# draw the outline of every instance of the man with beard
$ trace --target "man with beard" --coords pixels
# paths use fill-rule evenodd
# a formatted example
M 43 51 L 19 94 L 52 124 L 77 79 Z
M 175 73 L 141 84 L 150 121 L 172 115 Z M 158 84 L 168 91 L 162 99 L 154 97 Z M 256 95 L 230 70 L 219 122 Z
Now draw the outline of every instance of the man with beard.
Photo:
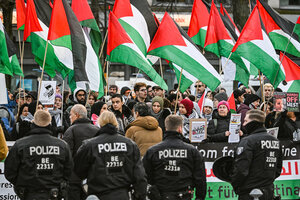
M 238 200 L 247 200 L 252 199 L 249 195 L 252 189 L 258 188 L 263 192 L 263 196 L 258 199 L 263 200 L 270 200 L 274 198 L 274 187 L 273 183 L 276 178 L 280 176 L 282 168 L 282 152 L 280 143 L 278 139 L 269 134 L 264 126 L 265 120 L 265 113 L 259 110 L 249 110 L 246 115 L 244 122 L 244 130 L 248 136 L 241 139 L 241 140 L 236 149 L 234 159 L 233 168 L 233 172 L 231 176 L 231 183 L 235 191 L 239 196 Z
M 82 88 L 76 88 L 74 91 L 73 96 L 73 100 L 70 99 L 70 104 L 69 102 L 68 107 L 64 113 L 64 117 L 67 123 L 66 123 L 68 127 L 65 128 L 67 128 L 71 125 L 70 120 L 70 112 L 72 108 L 75 104 L 80 104 L 84 106 L 86 105 L 86 99 L 87 95 L 86 91 Z M 90 111 L 89 113 L 89 110 L 87 114 L 89 118 Z

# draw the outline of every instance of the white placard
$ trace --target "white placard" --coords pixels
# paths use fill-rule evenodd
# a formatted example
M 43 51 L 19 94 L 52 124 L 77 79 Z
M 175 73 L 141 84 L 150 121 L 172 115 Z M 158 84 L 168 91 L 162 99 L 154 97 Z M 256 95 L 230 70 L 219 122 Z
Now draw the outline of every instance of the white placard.
M 239 132 L 241 124 L 241 114 L 231 114 L 230 124 L 229 128 L 229 132 L 231 133 L 228 138 L 228 143 L 238 143 L 240 140 Z
M 277 138 L 279 129 L 279 127 L 273 127 L 275 128 L 271 128 L 267 129 L 267 133 L 275 137 L 276 138 Z
M 40 95 L 39 100 L 44 106 L 48 107 L 50 106 L 51 108 L 54 104 L 56 91 L 56 81 L 42 81 L 42 83 Z
M 0 74 L 0 95 L 1 93 L 0 98 L 0 104 L 5 104 L 9 103 L 7 101 L 7 94 L 6 96 L 7 92 L 5 79 L 5 75 L 1 73 Z
M 191 143 L 200 142 L 207 138 L 207 120 L 205 119 L 190 119 L 189 136 L 189 140 L 190 138 Z

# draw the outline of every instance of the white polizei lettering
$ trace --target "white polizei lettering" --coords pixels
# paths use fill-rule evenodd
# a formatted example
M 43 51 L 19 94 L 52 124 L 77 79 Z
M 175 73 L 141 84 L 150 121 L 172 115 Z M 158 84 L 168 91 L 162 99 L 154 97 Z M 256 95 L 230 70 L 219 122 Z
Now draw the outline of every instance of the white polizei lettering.
M 122 152 L 127 151 L 127 148 L 126 143 L 117 142 L 115 143 L 110 143 L 98 144 L 98 147 L 99 153 L 102 153 L 102 151 L 109 152 Z
M 164 158 L 187 158 L 187 150 L 185 149 L 164 149 L 166 150 L 159 151 L 159 159 Z
M 279 149 L 279 141 L 269 140 L 262 140 L 261 143 L 261 148 L 264 149 Z
M 29 151 L 30 155 L 60 155 L 60 150 L 59 146 L 31 146 L 30 148 L 29 146 Z

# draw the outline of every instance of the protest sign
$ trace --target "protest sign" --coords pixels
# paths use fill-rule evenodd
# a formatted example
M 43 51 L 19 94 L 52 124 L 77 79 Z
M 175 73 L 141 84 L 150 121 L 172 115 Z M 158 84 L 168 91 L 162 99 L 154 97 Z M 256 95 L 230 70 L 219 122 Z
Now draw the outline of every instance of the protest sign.
M 274 111 L 281 112 L 285 110 L 286 108 L 286 93 L 284 92 L 274 92 L 274 96 L 273 94 L 274 99 L 273 103 L 274 107 Z
M 0 104 L 5 104 L 9 103 L 7 101 L 7 95 L 3 95 L 3 94 L 7 94 L 6 85 L 5 79 L 5 75 L 1 73 L 0 74 L 0 95 L 1 93 L 0 98 Z
M 228 138 L 228 143 L 238 143 L 240 140 L 239 132 L 241 124 L 241 114 L 231 114 L 231 116 L 229 128 L 229 132 L 231 133 Z
M 277 138 L 279 129 L 279 127 L 273 127 L 275 128 L 271 128 L 267 129 L 267 133 L 275 137 L 276 138 Z
M 44 106 L 45 107 L 49 108 L 53 108 L 54 103 L 55 99 L 56 85 L 56 81 L 43 81 L 42 84 L 40 94 L 39 100 Z
M 286 96 L 286 106 L 288 111 L 293 112 L 299 112 L 299 93 L 287 93 Z
M 200 142 L 207 138 L 207 120 L 205 119 L 190 119 L 189 136 L 189 140 L 190 138 L 191 143 L 198 142 Z

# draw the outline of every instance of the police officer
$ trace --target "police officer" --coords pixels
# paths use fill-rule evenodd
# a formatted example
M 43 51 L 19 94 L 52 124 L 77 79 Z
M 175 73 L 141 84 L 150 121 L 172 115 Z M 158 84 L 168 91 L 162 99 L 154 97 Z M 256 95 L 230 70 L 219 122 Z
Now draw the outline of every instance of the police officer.
M 265 120 L 265 113 L 259 110 L 249 110 L 246 114 L 243 124 L 246 132 L 249 136 L 242 138 L 236 149 L 233 167 L 233 173 L 231 177 L 231 183 L 235 191 L 239 196 L 239 200 L 247 200 L 252 199 L 249 194 L 251 190 L 256 188 L 262 190 L 263 195 L 259 200 L 271 200 L 274 196 L 274 187 L 273 183 L 276 178 L 280 176 L 282 168 L 282 152 L 280 143 L 278 139 L 267 133 L 267 132 L 264 126 Z
M 35 112 L 32 130 L 29 132 L 29 136 L 23 138 L 16 141 L 12 148 L 10 150 L 7 158 L 5 161 L 5 171 L 4 171 L 6 179 L 12 183 L 17 194 L 21 200 L 38 200 L 61 199 L 65 193 L 66 184 L 71 174 L 73 165 L 70 151 L 67 143 L 52 136 L 51 127 L 51 116 L 49 112 L 41 110 Z
M 74 161 L 74 172 L 82 179 L 87 179 L 88 191 L 88 195 L 95 195 L 102 200 L 129 200 L 128 192 L 132 184 L 134 192 L 133 196 L 137 200 L 144 200 L 146 196 L 146 189 L 147 185 L 145 172 L 140 157 L 140 153 L 136 144 L 129 139 L 126 138 L 117 133 L 117 128 L 118 124 L 115 116 L 112 112 L 106 111 L 99 116 L 98 123 L 101 127 L 95 138 L 85 140 L 75 156 Z
M 150 148 L 146 153 L 143 159 L 143 162 L 147 176 L 148 182 L 151 186 L 147 196 L 152 200 L 177 200 L 181 199 L 184 200 L 190 200 L 193 194 L 194 188 L 196 188 L 196 200 L 204 200 L 206 195 L 206 176 L 203 158 L 197 149 L 191 145 L 184 142 L 182 134 L 182 117 L 175 115 L 170 115 L 166 118 L 165 123 L 166 131 L 162 142 Z

